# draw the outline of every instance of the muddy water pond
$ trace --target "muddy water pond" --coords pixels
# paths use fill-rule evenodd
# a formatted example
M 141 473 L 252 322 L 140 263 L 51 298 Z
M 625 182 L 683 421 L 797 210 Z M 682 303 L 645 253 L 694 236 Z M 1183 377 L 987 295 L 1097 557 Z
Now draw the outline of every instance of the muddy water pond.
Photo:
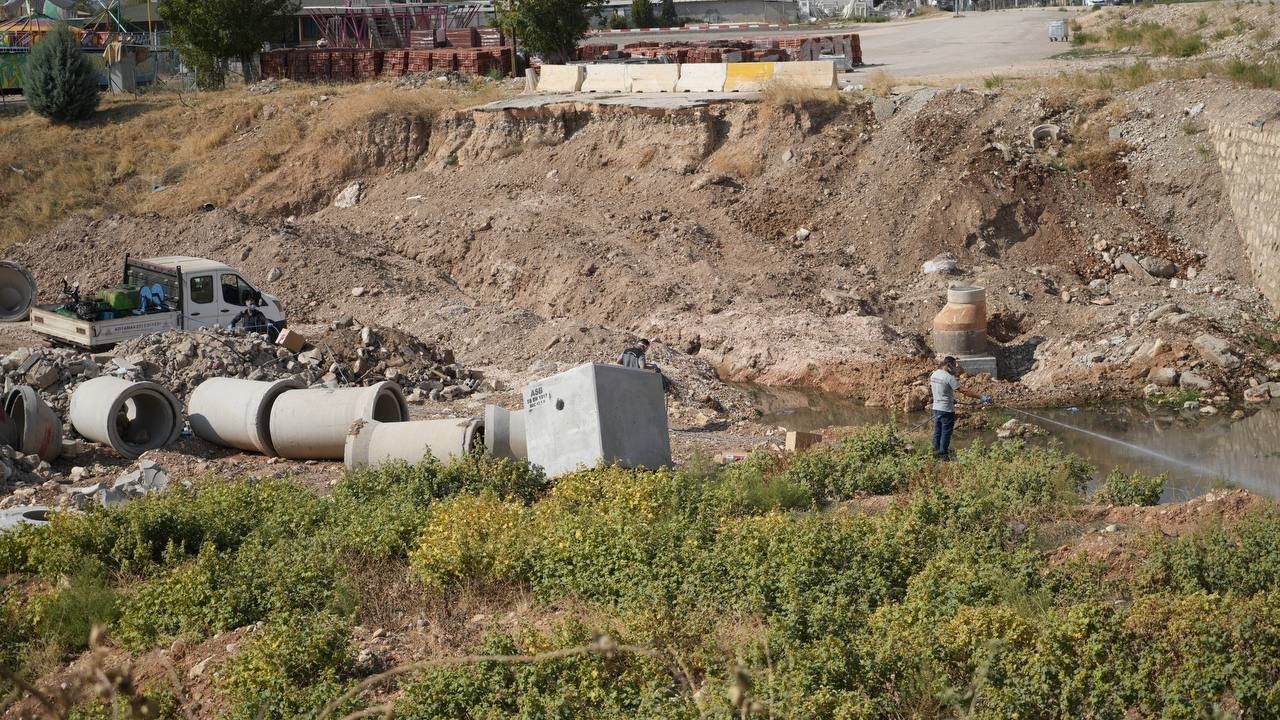
M 1032 442 L 1057 443 L 1065 450 L 1086 458 L 1097 470 L 1098 479 L 1114 469 L 1169 474 L 1163 501 L 1178 501 L 1229 485 L 1280 498 L 1280 402 L 1273 401 L 1242 420 L 1232 421 L 1223 414 L 1207 417 L 1177 410 L 1133 404 L 1028 411 L 1033 417 L 1000 408 L 989 410 L 995 417 L 1015 417 L 1042 426 L 1049 434 Z M 897 413 L 885 408 L 870 408 L 854 400 L 816 391 L 748 386 L 743 388 L 764 415 L 761 421 L 795 430 L 812 431 L 835 426 L 858 426 L 891 420 L 919 436 L 930 431 L 930 413 Z M 962 447 L 977 437 L 989 441 L 995 438 L 993 429 L 979 434 L 958 430 L 952 447 Z

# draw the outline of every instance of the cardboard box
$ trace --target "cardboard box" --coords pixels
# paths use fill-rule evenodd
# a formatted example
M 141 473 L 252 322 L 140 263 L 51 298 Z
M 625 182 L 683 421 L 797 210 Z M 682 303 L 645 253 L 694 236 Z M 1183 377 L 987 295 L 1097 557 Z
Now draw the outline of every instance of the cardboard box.
M 305 338 L 295 331 L 289 329 L 285 329 L 279 333 L 276 343 L 281 346 L 294 353 L 300 352 L 306 343 Z
M 806 432 L 791 431 L 786 434 L 785 445 L 786 452 L 796 452 L 805 450 L 821 442 L 822 436 L 818 434 Z

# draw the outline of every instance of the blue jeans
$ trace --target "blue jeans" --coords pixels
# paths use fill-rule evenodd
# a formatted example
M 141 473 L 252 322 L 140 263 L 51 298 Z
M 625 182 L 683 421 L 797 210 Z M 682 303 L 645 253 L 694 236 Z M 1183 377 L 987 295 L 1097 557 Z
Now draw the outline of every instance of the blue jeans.
M 954 412 L 933 410 L 934 426 L 932 440 L 932 448 L 935 457 L 944 459 L 949 457 L 949 447 L 956 416 Z

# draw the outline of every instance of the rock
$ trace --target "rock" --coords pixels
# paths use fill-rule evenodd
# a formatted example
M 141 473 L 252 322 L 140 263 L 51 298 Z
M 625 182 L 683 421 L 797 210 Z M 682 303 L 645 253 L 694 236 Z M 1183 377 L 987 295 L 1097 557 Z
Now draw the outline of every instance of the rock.
M 1209 390 L 1213 384 L 1210 380 L 1194 372 L 1187 371 L 1180 374 L 1178 380 L 1178 386 L 1183 389 L 1196 390 L 1202 391 Z
M 358 298 L 363 296 L 367 293 L 367 289 L 362 286 L 356 286 L 351 289 L 351 295 Z
M 688 188 L 692 191 L 698 191 L 708 186 L 711 182 L 710 176 L 704 175 L 694 180 Z
M 1143 397 L 1148 398 L 1160 394 L 1161 390 L 1159 386 L 1154 383 L 1150 383 L 1143 387 Z
M 1088 287 L 1091 293 L 1098 295 L 1103 295 L 1107 294 L 1109 287 L 1107 281 L 1104 279 L 1099 278 L 1090 281 Z
M 1185 412 L 1186 411 L 1194 412 L 1200 409 L 1201 405 L 1198 401 L 1190 400 L 1183 403 L 1182 408 Z
M 1243 410 L 1236 409 L 1238 410 L 1233 411 L 1231 415 L 1231 419 L 1236 421 L 1244 419 L 1246 415 Z
M 1109 297 L 1100 297 L 1102 298 L 1097 298 L 1090 301 L 1092 305 L 1093 304 L 1099 306 L 1109 306 L 1114 305 L 1114 300 Z
M 1171 261 L 1165 258 L 1148 256 L 1143 258 L 1140 262 L 1141 266 L 1151 275 L 1158 278 L 1171 278 L 1177 275 L 1178 270 L 1178 266 Z
M 1204 102 L 1199 102 L 1185 109 L 1184 112 L 1188 118 L 1194 118 L 1201 114 L 1205 109 L 1206 106 Z
M 1148 381 L 1162 387 L 1173 387 L 1177 385 L 1179 375 L 1175 368 L 1165 367 L 1159 368 L 1152 368 L 1149 372 L 1147 377 Z
M 1138 282 L 1150 285 L 1158 282 L 1132 254 L 1125 252 L 1118 255 L 1116 259 L 1119 264 Z
M 1173 303 L 1167 303 L 1159 306 L 1147 315 L 1147 322 L 1154 322 L 1167 315 L 1181 312 L 1181 308 L 1177 305 Z
M 944 253 L 922 264 L 921 268 L 921 272 L 926 275 L 936 273 L 949 274 L 955 271 L 957 266 L 957 262 L 955 258 L 948 253 Z
M 269 272 L 267 278 L 268 282 L 274 282 L 280 279 L 283 274 L 282 270 L 278 267 L 273 267 Z
M 1269 387 L 1265 386 L 1258 386 L 1256 387 L 1250 387 L 1245 389 L 1243 395 L 1244 401 L 1248 403 L 1257 403 L 1268 402 L 1271 398 Z
M 192 666 L 188 671 L 187 676 L 191 679 L 197 678 L 202 676 L 213 658 L 214 657 L 210 656 Z
M 362 185 L 358 180 L 349 185 L 336 196 L 333 202 L 334 207 L 341 208 L 350 208 L 356 206 L 361 198 Z
M 811 235 L 811 231 L 806 228 L 801 227 L 795 231 L 795 240 L 802 242 L 808 239 Z
M 1224 339 L 1208 334 L 1203 334 L 1193 339 L 1192 344 L 1201 355 L 1205 359 L 1224 369 L 1232 369 L 1241 365 L 1241 360 L 1233 351 L 1230 344 Z
M 1199 411 L 1201 414 L 1210 416 L 1218 414 L 1218 409 L 1212 405 L 1204 405 L 1199 408 Z

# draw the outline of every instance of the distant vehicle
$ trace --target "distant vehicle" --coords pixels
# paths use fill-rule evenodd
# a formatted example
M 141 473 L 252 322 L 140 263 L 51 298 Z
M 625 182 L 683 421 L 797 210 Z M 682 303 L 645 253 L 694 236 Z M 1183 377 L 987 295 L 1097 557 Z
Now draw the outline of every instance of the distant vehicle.
M 1122 0 L 1083 0 L 1082 4 L 1086 7 L 1096 7 L 1120 5 Z
M 243 310 L 246 301 L 253 300 L 276 331 L 286 327 L 285 309 L 278 299 L 260 291 L 247 282 L 237 270 L 221 262 L 190 256 L 167 256 L 138 260 L 125 257 L 122 285 L 104 291 L 96 301 L 80 299 L 78 286 L 64 288 L 64 304 L 38 305 L 31 310 L 31 330 L 52 340 L 92 350 L 103 349 L 133 338 L 174 329 L 192 330 L 215 325 L 227 326 Z

